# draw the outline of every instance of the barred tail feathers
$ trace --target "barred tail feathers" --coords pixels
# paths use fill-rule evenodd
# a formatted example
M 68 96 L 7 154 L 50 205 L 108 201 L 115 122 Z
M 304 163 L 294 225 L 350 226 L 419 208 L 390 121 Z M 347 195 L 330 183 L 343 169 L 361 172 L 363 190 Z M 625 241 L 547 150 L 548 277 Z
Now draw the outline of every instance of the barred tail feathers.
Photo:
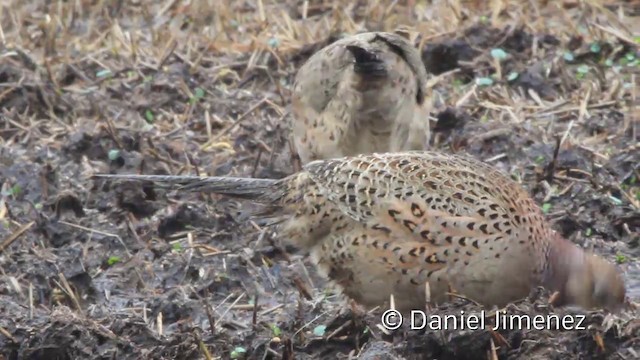
M 92 178 L 101 178 L 117 180 L 140 181 L 152 182 L 156 187 L 186 192 L 193 192 L 212 193 L 261 202 L 271 203 L 279 199 L 284 195 L 279 184 L 281 180 L 271 179 L 263 179 L 232 177 L 207 177 L 172 175 L 138 175 L 116 174 L 95 174 Z

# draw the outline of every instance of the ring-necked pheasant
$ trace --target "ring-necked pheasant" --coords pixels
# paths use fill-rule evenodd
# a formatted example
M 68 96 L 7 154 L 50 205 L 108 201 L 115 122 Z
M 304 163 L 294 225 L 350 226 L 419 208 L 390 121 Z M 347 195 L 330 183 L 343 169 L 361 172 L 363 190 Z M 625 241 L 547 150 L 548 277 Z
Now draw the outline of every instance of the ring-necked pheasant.
M 277 219 L 282 239 L 309 253 L 321 272 L 334 282 L 345 295 L 368 307 L 385 305 L 393 292 L 398 310 L 425 309 L 425 281 L 429 283 L 432 304 L 447 301 L 449 288 L 486 306 L 501 306 L 527 296 L 534 287 L 543 286 L 560 294 L 556 305 L 574 304 L 587 309 L 597 307 L 615 311 L 625 302 L 625 283 L 614 265 L 595 255 L 587 253 L 555 232 L 545 220 L 539 208 L 523 188 L 496 169 L 470 157 L 430 151 L 374 154 L 310 162 L 300 171 L 282 179 L 268 179 L 149 175 L 95 175 L 99 177 L 133 180 L 148 180 L 180 190 L 223 194 L 260 203 L 266 207 L 256 216 Z
M 389 152 L 427 149 L 430 136 L 429 117 L 431 106 L 427 91 L 427 73 L 417 48 L 399 30 L 395 32 L 370 32 L 352 35 L 336 41 L 313 54 L 297 72 L 292 93 L 292 138 L 294 146 L 302 162 L 377 152 Z

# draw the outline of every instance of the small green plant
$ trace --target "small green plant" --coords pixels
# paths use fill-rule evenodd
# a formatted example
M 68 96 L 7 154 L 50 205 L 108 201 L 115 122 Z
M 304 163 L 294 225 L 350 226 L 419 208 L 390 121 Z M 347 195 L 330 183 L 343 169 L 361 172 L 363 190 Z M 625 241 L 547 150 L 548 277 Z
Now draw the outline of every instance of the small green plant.
M 152 124 L 154 121 L 155 117 L 153 113 L 150 109 L 147 109 L 144 114 L 145 116 L 146 121 L 150 124 Z
M 476 84 L 479 86 L 489 86 L 493 84 L 493 79 L 492 79 L 489 77 L 483 77 L 481 78 L 476 78 Z
M 244 356 L 245 353 L 246 355 L 246 349 L 242 347 L 237 347 L 230 353 L 230 357 L 233 359 L 238 359 Z
M 317 336 L 324 336 L 326 330 L 326 326 L 324 325 L 317 325 L 313 330 L 313 334 Z
M 506 59 L 508 55 L 503 49 L 499 48 L 495 48 L 491 50 L 491 56 L 496 59 L 498 60 L 502 60 Z
M 121 258 L 117 256 L 110 256 L 107 261 L 107 264 L 110 266 L 112 266 L 117 263 L 121 261 Z
M 574 55 L 570 52 L 565 52 L 563 55 L 564 60 L 568 62 L 573 62 L 575 59 Z
M 578 79 L 582 79 L 589 73 L 590 69 L 591 68 L 587 65 L 583 65 L 585 64 L 578 66 L 576 69 L 576 76 Z
M 107 69 L 105 69 L 97 72 L 96 75 L 98 78 L 102 78 L 107 77 L 112 75 L 112 74 L 111 70 Z
M 108 156 L 109 160 L 114 161 L 118 159 L 120 155 L 120 151 L 117 149 L 113 149 L 108 152 Z
M 1 195 L 6 197 L 9 196 L 14 196 L 14 197 L 20 194 L 21 190 L 21 188 L 17 183 L 10 188 L 6 190 L 3 190 Z
M 463 86 L 464 85 L 461 79 L 457 78 L 453 80 L 453 85 L 455 89 L 459 91 Z
M 275 324 L 272 324 L 270 327 L 272 332 L 274 336 L 278 337 L 281 336 L 282 332 L 280 328 Z
M 192 104 L 193 104 L 202 99 L 203 97 L 204 99 L 205 92 L 202 88 L 198 87 L 194 90 L 194 95 L 190 98 L 189 102 Z
M 14 196 L 14 197 L 19 195 L 22 191 L 22 189 L 20 185 L 19 184 L 15 184 L 10 190 L 11 195 Z
M 618 198 L 611 195 L 609 195 L 609 199 L 617 205 L 622 205 L 622 201 Z

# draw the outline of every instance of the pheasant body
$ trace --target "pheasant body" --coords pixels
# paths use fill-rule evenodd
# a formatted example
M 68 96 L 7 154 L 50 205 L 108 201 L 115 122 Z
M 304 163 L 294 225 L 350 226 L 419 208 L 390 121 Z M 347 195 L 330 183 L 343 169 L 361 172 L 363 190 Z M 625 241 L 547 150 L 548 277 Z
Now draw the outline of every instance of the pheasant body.
M 356 157 L 350 161 L 334 160 L 312 163 L 305 167 L 318 184 L 322 181 L 325 196 L 349 219 L 343 231 L 334 231 L 322 245 L 311 249 L 312 255 L 322 271 L 330 278 L 339 283 L 349 296 L 368 306 L 378 305 L 389 299 L 390 287 L 396 294 L 396 306 L 402 310 L 425 302 L 425 282 L 429 282 L 432 303 L 446 302 L 446 292 L 452 289 L 463 294 L 473 294 L 472 298 L 480 303 L 502 305 L 528 294 L 533 284 L 541 281 L 547 260 L 553 235 L 535 204 L 520 187 L 487 165 L 462 157 L 430 152 Z M 518 277 L 504 277 L 504 270 L 518 267 L 531 270 Z M 354 227 L 352 218 L 359 226 Z
M 293 88 L 292 101 L 292 129 L 294 146 L 302 162 L 377 152 L 426 149 L 430 137 L 429 116 L 430 107 L 427 100 L 426 91 L 427 74 L 417 49 L 404 37 L 396 33 L 370 32 L 353 35 L 334 42 L 312 55 L 298 71 Z
M 106 177 L 162 181 L 185 191 L 203 191 L 251 199 L 266 206 L 260 216 L 276 218 L 281 238 L 309 254 L 320 271 L 347 296 L 368 307 L 385 305 L 393 293 L 398 310 L 423 309 L 426 300 L 425 283 L 429 282 L 430 302 L 437 304 L 446 301 L 451 290 L 487 306 L 502 306 L 527 296 L 533 287 L 541 285 L 560 293 L 560 304 L 575 304 L 586 308 L 597 307 L 616 308 L 624 302 L 625 292 L 623 280 L 613 265 L 582 250 L 557 234 L 546 222 L 538 206 L 519 185 L 489 165 L 465 156 L 428 151 L 363 155 L 310 162 L 299 172 L 279 180 L 112 175 Z

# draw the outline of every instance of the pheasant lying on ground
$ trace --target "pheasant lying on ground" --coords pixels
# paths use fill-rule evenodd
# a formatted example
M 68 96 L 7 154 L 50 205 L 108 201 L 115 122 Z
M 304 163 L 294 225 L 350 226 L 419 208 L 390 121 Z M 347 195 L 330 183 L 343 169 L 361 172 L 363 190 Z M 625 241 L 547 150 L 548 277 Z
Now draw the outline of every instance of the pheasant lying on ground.
M 430 104 L 426 95 L 427 74 L 418 50 L 400 33 L 370 32 L 353 35 L 334 42 L 312 55 L 298 71 L 293 88 L 292 103 L 292 136 L 295 149 L 303 164 L 315 160 L 341 157 L 368 153 L 427 149 L 430 135 L 429 120 Z
M 416 152 L 374 154 L 310 162 L 301 171 L 280 180 L 243 178 L 135 175 L 96 175 L 96 177 L 135 180 L 149 180 L 179 190 L 223 194 L 264 204 L 265 208 L 258 216 L 277 220 L 282 239 L 309 253 L 323 274 L 333 281 L 344 294 L 367 307 L 384 306 L 393 292 L 398 310 L 425 309 L 425 282 L 429 282 L 431 302 L 437 304 L 447 300 L 449 288 L 486 306 L 501 306 L 526 297 L 535 286 L 543 286 L 560 294 L 557 305 L 577 305 L 587 309 L 596 307 L 616 311 L 625 301 L 625 286 L 622 278 L 614 265 L 597 256 L 587 253 L 552 230 L 535 203 L 519 185 L 489 165 L 465 156 L 426 151 Z

